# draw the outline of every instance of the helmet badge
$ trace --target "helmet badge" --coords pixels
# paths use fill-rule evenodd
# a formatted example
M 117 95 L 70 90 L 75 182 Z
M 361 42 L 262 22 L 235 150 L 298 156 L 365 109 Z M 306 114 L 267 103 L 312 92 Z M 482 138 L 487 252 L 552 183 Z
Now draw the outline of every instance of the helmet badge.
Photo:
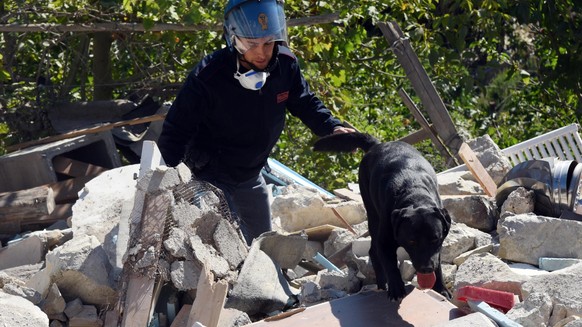
M 260 13 L 258 17 L 258 21 L 261 26 L 262 30 L 268 30 L 268 18 L 266 14 L 264 13 Z

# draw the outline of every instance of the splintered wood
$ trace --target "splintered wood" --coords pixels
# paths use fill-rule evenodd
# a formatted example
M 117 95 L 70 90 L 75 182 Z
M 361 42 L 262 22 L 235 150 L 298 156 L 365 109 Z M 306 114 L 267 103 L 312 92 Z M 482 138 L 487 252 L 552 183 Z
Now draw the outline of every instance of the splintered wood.
M 141 327 L 148 325 L 151 315 L 151 310 L 155 299 L 154 292 L 157 280 L 156 275 L 156 271 L 160 252 L 163 240 L 163 235 L 168 209 L 172 202 L 172 194 L 168 191 L 156 195 L 146 194 L 145 198 L 140 226 L 134 237 L 138 237 L 140 245 L 140 253 L 135 257 L 143 268 L 138 271 L 131 267 L 124 305 L 122 327 L 132 326 Z M 143 258 L 147 253 L 153 253 L 155 257 L 150 259 Z M 146 261 L 151 259 L 151 263 Z

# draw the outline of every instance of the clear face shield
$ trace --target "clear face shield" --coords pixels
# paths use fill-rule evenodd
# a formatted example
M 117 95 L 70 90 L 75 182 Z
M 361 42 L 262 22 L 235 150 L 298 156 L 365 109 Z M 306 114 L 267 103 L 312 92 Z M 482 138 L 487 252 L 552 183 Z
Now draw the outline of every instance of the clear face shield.
M 273 44 L 276 42 L 275 38 L 271 36 L 268 37 L 255 39 L 241 38 L 237 36 L 233 36 L 233 44 L 236 49 L 240 54 L 244 55 L 245 53 L 254 49 Z

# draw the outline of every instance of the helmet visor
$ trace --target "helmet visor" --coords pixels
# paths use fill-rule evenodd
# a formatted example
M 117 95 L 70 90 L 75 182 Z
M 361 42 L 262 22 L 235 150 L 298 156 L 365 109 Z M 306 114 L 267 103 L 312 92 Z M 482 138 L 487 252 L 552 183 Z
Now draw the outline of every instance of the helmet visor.
M 244 54 L 248 51 L 253 49 L 272 44 L 276 41 L 274 37 L 270 36 L 263 38 L 241 38 L 237 36 L 234 36 L 234 46 L 238 51 L 239 53 Z
M 259 39 L 257 43 L 281 41 L 287 42 L 287 33 L 286 24 L 282 1 L 278 0 L 253 0 L 242 3 L 225 14 L 225 25 L 227 40 L 229 45 L 239 46 L 241 39 Z M 239 49 L 253 47 L 248 45 Z

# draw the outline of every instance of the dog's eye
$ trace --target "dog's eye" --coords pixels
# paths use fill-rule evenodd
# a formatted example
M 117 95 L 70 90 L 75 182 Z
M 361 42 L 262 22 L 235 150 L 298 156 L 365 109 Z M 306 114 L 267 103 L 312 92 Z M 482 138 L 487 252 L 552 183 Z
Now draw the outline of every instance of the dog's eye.
M 408 243 L 409 246 L 413 246 L 413 247 L 417 245 L 417 242 L 414 240 L 409 240 Z

